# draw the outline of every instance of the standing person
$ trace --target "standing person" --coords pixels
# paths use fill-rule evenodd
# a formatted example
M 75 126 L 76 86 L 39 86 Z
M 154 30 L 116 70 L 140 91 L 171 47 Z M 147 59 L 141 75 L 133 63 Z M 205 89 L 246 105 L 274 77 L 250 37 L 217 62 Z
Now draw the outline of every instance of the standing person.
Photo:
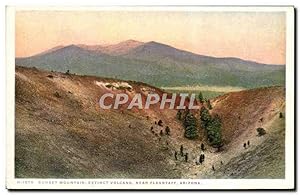
M 203 143 L 201 143 L 201 150 L 204 151 L 205 149 L 205 147 Z
M 180 153 L 182 157 L 184 155 L 183 152 L 183 145 L 181 145 L 180 149 Z
M 189 161 L 188 160 L 188 153 L 186 153 L 185 156 L 185 162 Z

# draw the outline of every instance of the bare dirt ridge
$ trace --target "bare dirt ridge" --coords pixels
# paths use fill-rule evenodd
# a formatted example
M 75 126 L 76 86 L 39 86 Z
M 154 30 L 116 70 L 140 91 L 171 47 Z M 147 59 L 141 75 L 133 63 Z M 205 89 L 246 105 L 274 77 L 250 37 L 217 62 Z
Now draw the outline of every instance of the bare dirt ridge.
M 204 131 L 199 124 L 199 111 L 194 111 L 199 129 L 199 138 L 195 140 L 184 139 L 184 129 L 180 121 L 176 119 L 177 110 L 164 109 L 160 110 L 156 105 L 147 110 L 126 110 L 126 105 L 120 110 L 101 110 L 98 105 L 99 97 L 106 92 L 116 93 L 125 92 L 132 98 L 135 93 L 142 93 L 145 99 L 147 92 L 162 94 L 162 90 L 143 83 L 131 81 L 123 81 L 112 79 L 43 71 L 33 68 L 16 67 L 16 130 L 15 169 L 17 178 L 280 178 L 284 177 L 284 118 L 279 117 L 280 112 L 284 113 L 285 106 L 284 87 L 272 87 L 229 93 L 211 100 L 213 109 L 209 112 L 213 115 L 218 114 L 222 121 L 222 133 L 225 144 L 222 151 L 218 152 L 207 144 Z M 179 152 L 181 144 L 184 146 L 184 152 L 189 154 L 188 162 L 179 155 L 176 161 L 174 157 L 174 151 Z M 121 83 L 127 83 L 131 88 L 115 88 L 105 87 L 107 83 Z M 258 138 L 256 130 L 257 127 L 264 127 L 268 133 Z M 201 165 L 195 164 L 201 153 L 205 153 L 205 162 Z M 165 134 L 166 125 L 171 128 L 171 136 Z M 200 143 L 204 143 L 207 148 L 204 152 L 200 150 Z M 245 149 L 242 144 L 250 140 L 250 146 Z M 156 124 L 159 120 L 163 121 L 163 127 Z M 162 130 L 164 135 L 159 135 Z

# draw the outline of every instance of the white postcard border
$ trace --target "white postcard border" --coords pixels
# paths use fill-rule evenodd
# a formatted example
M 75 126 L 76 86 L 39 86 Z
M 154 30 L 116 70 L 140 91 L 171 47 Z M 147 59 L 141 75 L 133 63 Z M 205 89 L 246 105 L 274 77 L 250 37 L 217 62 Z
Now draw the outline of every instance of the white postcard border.
M 275 6 L 271 7 L 261 6 L 257 7 L 251 6 L 236 6 L 232 7 L 226 6 L 215 6 L 211 7 L 207 6 L 152 6 L 148 7 L 142 6 L 123 6 L 95 7 L 57 7 L 53 6 L 49 7 L 37 7 L 28 6 L 24 7 L 6 7 L 6 91 L 6 103 L 7 107 L 6 120 L 7 121 L 6 132 L 7 137 L 6 144 L 6 187 L 9 189 L 187 189 L 208 189 L 212 190 L 223 189 L 228 189 L 232 190 L 239 189 L 293 189 L 295 185 L 294 161 L 295 153 L 294 133 L 295 129 L 294 124 L 294 110 L 295 104 L 294 95 L 295 91 L 294 64 L 294 8 L 291 6 Z M 201 11 L 260 12 L 273 12 L 275 11 L 286 12 L 286 131 L 285 154 L 285 179 L 15 179 L 14 162 L 15 116 L 15 12 L 22 10 L 85 10 L 90 11 L 109 10 L 114 11 L 118 10 L 135 11 L 186 11 Z M 143 184 L 139 182 L 148 182 L 148 184 Z

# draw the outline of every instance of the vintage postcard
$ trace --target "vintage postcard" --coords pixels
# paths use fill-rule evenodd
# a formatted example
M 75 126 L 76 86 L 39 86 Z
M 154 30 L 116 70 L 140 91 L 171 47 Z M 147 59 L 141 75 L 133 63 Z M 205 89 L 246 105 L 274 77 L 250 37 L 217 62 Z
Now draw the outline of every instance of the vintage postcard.
M 167 190 L 172 189 L 186 190 L 249 189 L 282 189 L 291 190 L 295 188 L 294 85 L 294 10 L 293 6 L 249 7 L 154 6 L 150 7 L 18 7 L 8 6 L 6 35 L 7 57 L 7 184 L 7 189 L 96 189 L 100 190 L 117 189 Z

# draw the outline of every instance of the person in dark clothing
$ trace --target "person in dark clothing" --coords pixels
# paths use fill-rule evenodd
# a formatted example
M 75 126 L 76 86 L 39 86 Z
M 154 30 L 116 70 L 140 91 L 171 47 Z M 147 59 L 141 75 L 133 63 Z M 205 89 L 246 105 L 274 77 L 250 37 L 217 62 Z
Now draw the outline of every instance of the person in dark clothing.
M 188 160 L 188 153 L 186 153 L 185 156 L 185 162 L 189 161 Z
M 201 150 L 204 151 L 205 149 L 205 147 L 203 143 L 201 143 Z
M 183 145 L 181 145 L 180 150 L 180 155 L 183 156 L 184 155 L 183 152 Z

